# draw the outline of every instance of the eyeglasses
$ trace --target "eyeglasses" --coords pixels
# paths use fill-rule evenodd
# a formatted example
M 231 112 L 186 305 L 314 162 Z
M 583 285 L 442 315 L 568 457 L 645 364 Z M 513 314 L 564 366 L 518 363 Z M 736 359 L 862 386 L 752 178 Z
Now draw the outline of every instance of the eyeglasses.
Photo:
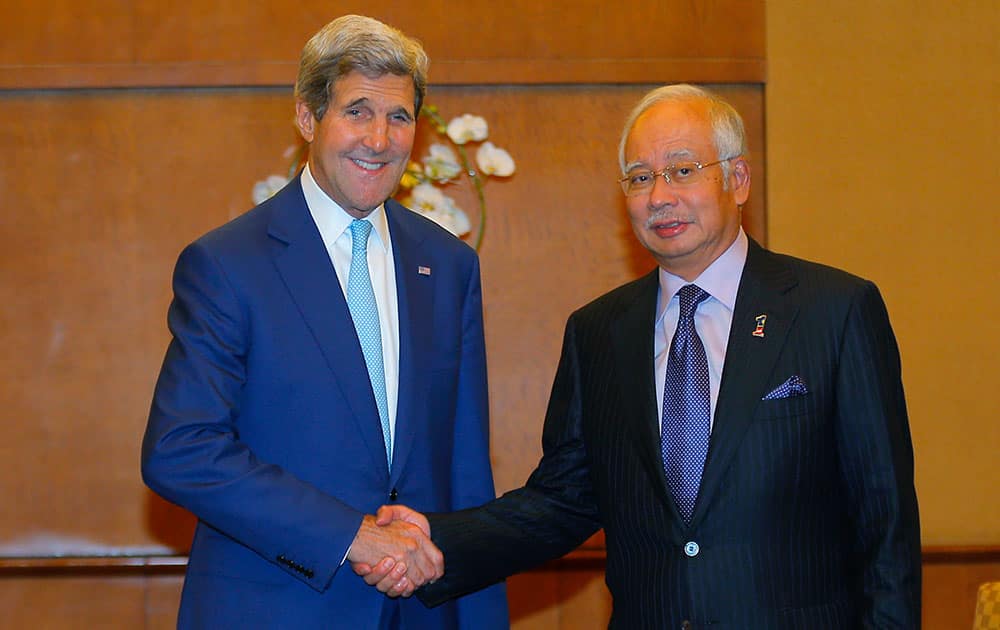
M 633 196 L 649 192 L 654 186 L 657 177 L 663 176 L 667 183 L 676 187 L 684 187 L 696 184 L 704 180 L 703 169 L 735 159 L 742 156 L 738 155 L 704 164 L 697 162 L 683 162 L 670 165 L 659 171 L 641 170 L 632 172 L 623 177 L 619 181 L 626 196 Z

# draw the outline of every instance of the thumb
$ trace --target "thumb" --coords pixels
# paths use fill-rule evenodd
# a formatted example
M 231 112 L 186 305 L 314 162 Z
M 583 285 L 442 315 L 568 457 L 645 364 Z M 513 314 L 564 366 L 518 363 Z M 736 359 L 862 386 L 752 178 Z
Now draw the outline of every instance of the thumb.
M 383 505 L 378 510 L 376 514 L 376 524 L 380 526 L 387 526 L 395 520 L 402 519 L 403 515 L 396 510 L 395 506 Z

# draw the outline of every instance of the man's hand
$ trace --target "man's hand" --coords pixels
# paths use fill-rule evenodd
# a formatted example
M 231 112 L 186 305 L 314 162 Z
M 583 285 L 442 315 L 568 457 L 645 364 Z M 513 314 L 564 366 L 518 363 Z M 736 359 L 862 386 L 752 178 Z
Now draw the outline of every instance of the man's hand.
M 443 555 L 428 538 L 429 527 L 421 515 L 405 507 L 397 520 L 393 518 L 394 512 L 382 515 L 385 508 L 381 508 L 379 524 L 371 514 L 365 516 L 347 557 L 356 573 L 364 577 L 366 582 L 391 597 L 408 597 L 417 588 L 442 576 L 444 571 Z M 423 527 L 418 525 L 422 519 Z
M 381 592 L 391 597 L 409 597 L 415 589 L 427 582 L 432 582 L 443 574 L 443 557 L 440 552 L 429 540 L 430 530 L 428 521 L 422 514 L 402 505 L 393 505 L 380 507 L 374 520 L 378 527 L 405 526 L 418 528 L 427 539 L 426 543 L 433 551 L 440 562 L 434 566 L 440 570 L 436 575 L 426 575 L 425 581 L 416 581 L 416 576 L 409 571 L 407 565 L 394 556 L 386 556 L 375 565 L 361 560 L 356 561 L 349 555 L 355 573 L 363 577 L 366 583 L 375 587 Z M 371 517 L 365 516 L 366 522 Z M 363 522 L 362 531 L 366 527 Z
M 429 522 L 424 515 L 404 505 L 398 504 L 380 506 L 376 514 L 376 523 L 381 526 L 387 525 L 397 520 L 402 521 L 418 526 L 429 539 L 431 534 Z

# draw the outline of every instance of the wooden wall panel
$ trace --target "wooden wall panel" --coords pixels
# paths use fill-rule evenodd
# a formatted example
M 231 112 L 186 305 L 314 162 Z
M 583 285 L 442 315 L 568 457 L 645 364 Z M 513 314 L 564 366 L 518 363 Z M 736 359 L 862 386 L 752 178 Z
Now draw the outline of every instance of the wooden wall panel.
M 287 93 L 115 92 L 8 95 L 0 100 L 0 119 L 18 122 L 3 129 L 2 142 L 11 160 L 2 177 L 6 211 L 0 217 L 0 230 L 6 243 L 0 272 L 1 325 L 7 350 L 0 364 L 0 392 L 6 421 L 0 424 L 0 457 L 7 464 L 0 478 L 0 494 L 18 498 L 14 512 L 0 521 L 0 555 L 67 553 L 81 554 L 162 552 L 161 541 L 151 540 L 146 531 L 170 531 L 150 518 L 172 513 L 148 500 L 138 475 L 139 446 L 153 386 L 167 340 L 165 318 L 172 266 L 181 245 L 251 206 L 250 187 L 293 139 Z
M 507 583 L 512 630 L 603 630 L 607 628 L 612 608 L 612 599 L 605 585 L 603 568 L 576 569 L 566 568 L 546 568 L 511 577 Z
M 175 630 L 177 626 L 177 619 L 183 582 L 183 575 L 169 575 L 153 576 L 146 578 L 145 603 L 146 616 L 144 630 Z
M 134 19 L 132 3 L 128 0 L 50 0 L 42 4 L 28 0 L 4 0 L 2 4 L 3 18 L 0 22 L 0 69 L 5 70 L 30 67 L 106 64 L 127 64 L 134 61 Z
M 0 23 L 0 187 L 5 209 L 0 215 L 0 334 L 6 351 L 1 355 L 0 492 L 12 506 L 0 522 L 0 627 L 173 627 L 182 578 L 175 558 L 166 558 L 166 572 L 150 569 L 158 555 L 186 551 L 194 522 L 192 516 L 152 495 L 139 480 L 139 447 L 155 376 L 168 338 L 165 321 L 172 265 L 183 244 L 249 208 L 252 183 L 270 173 L 284 171 L 298 138 L 291 124 L 291 89 L 297 57 L 305 38 L 334 16 L 328 3 L 201 1 L 192 3 L 54 0 L 44 4 L 7 0 Z M 617 134 L 628 108 L 652 85 L 675 81 L 714 82 L 747 116 L 756 181 L 744 224 L 758 239 L 765 237 L 763 151 L 764 10 L 761 0 L 690 0 L 643 6 L 640 20 L 620 8 L 591 0 L 567 8 L 529 0 L 511 0 L 502 10 L 487 2 L 408 4 L 345 0 L 335 10 L 372 14 L 423 40 L 432 58 L 430 98 L 447 118 L 468 111 L 488 118 L 493 142 L 510 150 L 519 167 L 512 180 L 488 182 L 489 225 L 482 253 L 497 482 L 501 491 L 519 485 L 537 460 L 542 417 L 567 314 L 586 300 L 653 267 L 630 233 L 615 176 Z M 611 608 L 599 570 L 572 564 L 517 577 L 510 584 L 516 629 L 602 627 Z M 471 190 L 456 196 L 477 223 Z
M 287 166 L 286 152 L 297 143 L 291 123 L 291 100 L 287 90 L 215 90 L 207 91 L 115 91 L 9 95 L 0 99 L 0 119 L 19 122 L 4 129 L 3 140 L 16 158 L 2 180 L 6 211 L 0 218 L 0 233 L 8 244 L 0 274 L 1 326 L 10 350 L 0 362 L 0 394 L 9 422 L 0 423 L 0 455 L 8 469 L 0 478 L 0 493 L 17 499 L 18 510 L 0 522 L 0 555 L 159 553 L 187 548 L 191 519 L 145 492 L 138 475 L 139 446 L 154 381 L 168 337 L 165 321 L 173 262 L 184 244 L 249 208 L 253 181 Z M 492 122 L 492 138 L 516 157 L 519 170 L 512 179 L 488 181 L 489 224 L 482 249 L 496 473 L 500 490 L 520 485 L 537 460 L 542 419 L 567 313 L 600 293 L 654 266 L 632 237 L 618 186 L 615 147 L 624 114 L 648 86 L 623 88 L 440 88 L 431 95 L 446 116 L 475 111 Z M 748 113 L 754 147 L 761 144 L 760 95 L 753 87 L 722 89 Z M 758 186 L 747 216 L 759 219 L 763 186 Z M 478 222 L 470 190 L 457 192 L 460 202 Z
M 41 576 L 37 577 L 9 578 L 0 581 L 0 628 L 7 630 L 33 629 L 62 630 L 90 628 L 115 629 L 145 628 L 145 579 L 141 577 L 72 576 L 62 577 Z M 176 610 L 172 617 L 176 627 Z
M 763 82 L 764 76 L 764 3 L 759 0 L 686 0 L 667 3 L 648 3 L 635 10 L 596 0 L 583 0 L 571 6 L 528 0 L 511 0 L 502 6 L 484 2 L 444 2 L 400 3 L 342 0 L 334 9 L 326 2 L 242 2 L 222 0 L 177 3 L 160 0 L 138 3 L 108 0 L 60 0 L 42 5 L 16 0 L 0 23 L 0 88 L 197 85 L 278 85 L 290 82 L 303 42 L 324 23 L 342 13 L 363 13 L 386 21 L 423 41 L 432 59 L 432 80 L 438 83 L 489 84 L 521 83 L 656 82 L 669 80 Z

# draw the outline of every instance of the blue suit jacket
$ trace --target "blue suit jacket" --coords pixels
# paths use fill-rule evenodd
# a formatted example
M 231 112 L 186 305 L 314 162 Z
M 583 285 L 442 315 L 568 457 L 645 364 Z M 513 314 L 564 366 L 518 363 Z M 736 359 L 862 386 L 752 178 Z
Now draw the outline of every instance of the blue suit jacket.
M 479 266 L 475 251 L 433 223 L 390 200 L 386 208 L 395 261 L 399 315 L 399 377 L 394 462 L 388 469 L 379 419 L 364 360 L 341 287 L 296 179 L 270 200 L 190 244 L 178 259 L 168 323 L 173 336 L 158 380 L 143 445 L 142 473 L 152 490 L 195 513 L 199 521 L 192 546 L 179 617 L 179 627 L 234 628 L 271 627 L 375 628 L 384 606 L 398 606 L 403 628 L 508 627 L 504 589 L 500 588 L 461 600 L 454 606 L 429 610 L 415 600 L 391 600 L 366 585 L 343 560 L 364 515 L 395 499 L 424 511 L 445 511 L 481 504 L 495 496 L 488 454 L 488 405 Z

